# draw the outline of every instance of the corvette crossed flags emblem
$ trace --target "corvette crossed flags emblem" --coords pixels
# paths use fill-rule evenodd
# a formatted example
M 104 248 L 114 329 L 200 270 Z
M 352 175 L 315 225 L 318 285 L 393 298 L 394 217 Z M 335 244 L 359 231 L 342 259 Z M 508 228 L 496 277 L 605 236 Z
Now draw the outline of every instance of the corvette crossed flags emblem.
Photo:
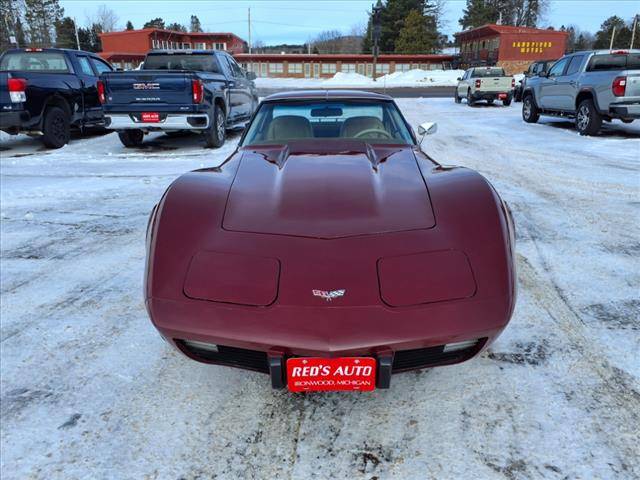
M 318 290 L 313 289 L 312 292 L 314 296 L 320 297 L 324 299 L 329 302 L 336 298 L 341 297 L 345 295 L 346 291 L 345 289 L 334 290 L 330 291 Z

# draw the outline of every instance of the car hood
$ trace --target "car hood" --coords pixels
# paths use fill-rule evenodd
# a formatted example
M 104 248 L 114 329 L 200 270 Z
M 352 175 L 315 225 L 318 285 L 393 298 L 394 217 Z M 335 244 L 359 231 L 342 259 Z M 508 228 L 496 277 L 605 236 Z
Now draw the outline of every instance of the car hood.
M 358 141 L 305 140 L 292 142 L 286 145 L 253 146 L 243 148 L 240 165 L 230 191 L 223 222 L 223 228 L 232 231 L 324 238 L 335 238 L 431 228 L 436 224 L 426 185 L 411 147 L 403 145 L 373 145 Z

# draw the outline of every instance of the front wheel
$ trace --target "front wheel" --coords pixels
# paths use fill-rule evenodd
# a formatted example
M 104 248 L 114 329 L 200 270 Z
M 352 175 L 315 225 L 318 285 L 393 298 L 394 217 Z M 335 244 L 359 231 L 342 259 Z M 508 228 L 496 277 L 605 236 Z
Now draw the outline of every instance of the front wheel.
M 581 135 L 593 135 L 597 134 L 601 127 L 602 123 L 602 117 L 598 112 L 592 100 L 590 99 L 586 99 L 579 104 L 575 122 L 576 128 Z
M 523 98 L 522 116 L 524 121 L 528 123 L 535 123 L 538 121 L 540 114 L 531 94 L 530 94 Z
M 507 96 L 502 102 L 503 106 L 510 106 L 512 101 L 512 97 L 511 96 Z
M 70 123 L 69 118 L 65 111 L 61 108 L 56 106 L 51 106 L 46 109 L 43 122 L 43 130 L 42 141 L 46 147 L 55 149 L 60 148 L 67 144 L 70 138 Z
M 137 129 L 133 129 L 129 130 L 118 131 L 118 135 L 121 142 L 126 148 L 132 148 L 140 146 L 143 142 L 144 136 L 144 131 Z
M 226 119 L 225 114 L 222 108 L 216 104 L 213 113 L 210 126 L 204 132 L 206 148 L 219 148 L 224 144 L 226 137 Z
M 454 100 L 456 104 L 460 104 L 461 103 L 461 99 L 459 95 L 458 96 L 458 92 L 457 87 L 454 92 Z

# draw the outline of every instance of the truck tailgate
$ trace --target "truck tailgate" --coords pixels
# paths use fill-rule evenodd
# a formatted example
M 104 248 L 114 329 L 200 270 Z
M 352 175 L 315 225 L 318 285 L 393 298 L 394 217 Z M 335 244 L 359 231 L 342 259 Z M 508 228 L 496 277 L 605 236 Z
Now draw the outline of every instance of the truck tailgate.
M 193 72 L 177 71 L 147 70 L 132 72 L 111 72 L 103 74 L 101 78 L 105 85 L 105 92 L 108 105 L 129 105 L 137 103 L 144 104 L 164 104 L 168 105 L 177 104 L 183 105 L 192 103 L 192 80 L 194 76 Z
M 512 87 L 512 77 L 489 77 L 485 78 L 480 78 L 481 83 L 480 87 L 475 89 L 483 92 L 505 92 L 509 91 Z
M 633 71 L 630 70 L 626 72 L 627 79 L 626 82 L 625 97 L 633 97 L 630 99 L 636 99 L 640 97 L 640 71 L 637 70 Z

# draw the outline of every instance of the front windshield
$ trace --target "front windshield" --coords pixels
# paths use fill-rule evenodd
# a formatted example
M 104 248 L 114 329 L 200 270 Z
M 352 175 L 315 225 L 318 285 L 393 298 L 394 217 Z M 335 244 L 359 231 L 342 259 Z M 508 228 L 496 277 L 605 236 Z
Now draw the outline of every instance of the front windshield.
M 395 105 L 390 101 L 331 100 L 327 101 L 317 100 L 305 100 L 307 101 L 268 102 L 261 106 L 249 128 L 242 145 L 275 144 L 298 139 L 319 139 L 331 141 L 339 139 L 355 139 L 373 143 L 413 144 L 413 140 L 408 128 Z

